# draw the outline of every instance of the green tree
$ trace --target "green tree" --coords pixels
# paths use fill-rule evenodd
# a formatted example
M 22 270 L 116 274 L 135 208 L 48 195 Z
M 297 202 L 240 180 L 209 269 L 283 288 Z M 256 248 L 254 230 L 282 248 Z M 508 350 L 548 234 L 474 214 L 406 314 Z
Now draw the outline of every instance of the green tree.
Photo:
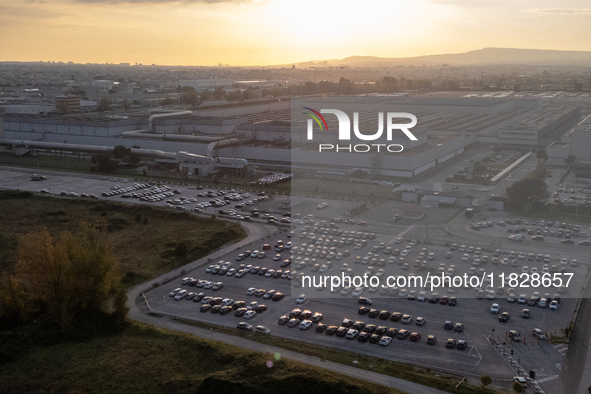
M 226 94 L 226 93 L 223 87 L 219 86 L 217 86 L 214 90 L 212 94 L 212 97 L 216 100 L 221 100 Z
M 536 151 L 536 158 L 537 156 L 539 166 L 541 166 L 541 162 L 542 160 L 546 161 L 548 159 L 548 155 L 546 151 L 546 150 L 541 149 Z
M 249 99 L 253 99 L 255 96 L 254 90 L 249 85 L 242 94 L 243 99 L 247 100 Z
M 240 90 L 234 90 L 234 91 L 226 93 L 226 99 L 229 101 L 242 101 L 243 98 L 241 93 Z
M 514 381 L 512 386 L 513 390 L 517 393 L 522 393 L 523 391 L 523 385 L 520 383 L 516 381 Z
M 524 213 L 528 215 L 529 215 L 533 214 L 534 210 L 534 208 L 532 204 L 526 204 L 523 209 Z
M 176 100 L 172 98 L 165 98 L 158 103 L 163 106 L 170 105 L 172 105 L 177 104 L 177 100 Z
M 531 204 L 534 205 L 543 199 L 547 197 L 547 186 L 543 179 L 536 178 L 529 178 L 518 181 L 507 189 L 508 203 L 515 208 L 519 208 L 523 207 L 527 204 Z
M 129 166 L 132 168 L 137 168 L 141 160 L 140 157 L 135 154 L 131 153 L 128 157 L 129 162 Z
M 480 381 L 481 379 L 482 388 L 484 388 L 492 383 L 492 381 L 491 377 L 487 375 L 482 375 Z
M 384 76 L 381 81 L 382 89 L 385 93 L 389 93 L 394 92 L 398 90 L 398 84 L 396 78 L 389 76 Z
M 131 149 L 126 147 L 122 145 L 119 145 L 115 146 L 112 152 L 112 156 L 117 160 L 121 161 L 131 153 Z
M 94 155 L 91 159 L 92 163 L 95 164 L 95 170 L 99 172 L 108 173 L 114 173 L 117 167 L 117 163 L 112 158 L 111 152 L 103 151 L 105 152 L 100 152 Z
M 108 110 L 111 104 L 111 100 L 109 98 L 105 97 L 103 97 L 99 102 L 98 107 L 98 111 L 104 111 Z

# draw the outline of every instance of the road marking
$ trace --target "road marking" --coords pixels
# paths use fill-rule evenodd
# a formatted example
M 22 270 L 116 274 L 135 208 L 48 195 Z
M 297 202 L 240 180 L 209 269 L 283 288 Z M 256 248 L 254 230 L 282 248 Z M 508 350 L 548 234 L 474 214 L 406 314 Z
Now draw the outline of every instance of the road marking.
M 566 344 L 556 344 L 558 345 L 553 345 L 556 350 L 564 356 L 566 356 L 566 353 L 568 349 L 568 345 Z
M 553 375 L 542 379 L 536 380 L 534 381 L 538 384 L 549 381 L 556 379 L 560 376 L 558 375 Z
M 400 238 L 402 237 L 410 231 L 414 229 L 417 226 L 414 224 L 409 226 L 405 229 L 405 230 L 398 234 L 398 236 L 392 239 L 388 244 L 394 244 L 394 241 L 397 239 L 395 238 Z

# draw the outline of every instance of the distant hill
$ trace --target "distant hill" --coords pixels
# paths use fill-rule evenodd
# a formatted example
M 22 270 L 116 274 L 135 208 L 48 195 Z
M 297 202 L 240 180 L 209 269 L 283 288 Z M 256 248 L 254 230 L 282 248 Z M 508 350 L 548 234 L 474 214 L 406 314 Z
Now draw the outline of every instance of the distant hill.
M 508 64 L 541 65 L 586 66 L 591 65 L 591 51 L 572 51 L 502 48 L 484 48 L 477 50 L 455 54 L 443 54 L 401 58 L 384 58 L 372 56 L 352 56 L 342 59 L 325 60 L 309 62 L 296 63 L 296 67 L 306 67 L 347 66 L 364 67 L 396 65 L 417 65 L 415 66 L 438 64 L 461 65 Z

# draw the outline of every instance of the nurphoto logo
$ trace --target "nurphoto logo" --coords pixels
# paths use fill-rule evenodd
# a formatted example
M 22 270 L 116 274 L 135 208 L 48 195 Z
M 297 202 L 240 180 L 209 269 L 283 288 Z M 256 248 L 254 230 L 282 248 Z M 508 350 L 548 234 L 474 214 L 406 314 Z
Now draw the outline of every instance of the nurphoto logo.
M 397 112 L 387 112 L 384 117 L 384 112 L 378 112 L 378 130 L 372 134 L 365 134 L 360 131 L 359 126 L 359 112 L 353 112 L 353 130 L 355 138 L 364 141 L 376 141 L 382 137 L 384 130 L 384 118 L 386 118 L 386 137 L 387 141 L 392 141 L 394 131 L 401 131 L 412 141 L 418 140 L 409 129 L 413 128 L 417 123 L 417 119 L 415 115 L 409 113 Z M 307 140 L 314 140 L 314 121 L 317 123 L 321 131 L 328 130 L 328 126 L 326 121 L 322 114 L 334 114 L 337 118 L 339 127 L 338 134 L 339 141 L 351 141 L 351 121 L 348 115 L 343 111 L 335 109 L 321 109 L 320 112 L 308 107 L 302 108 L 310 112 L 303 112 L 311 117 L 307 121 Z M 360 144 L 350 145 L 328 144 L 320 143 L 318 152 L 327 151 L 342 152 L 340 151 L 363 153 L 370 152 L 373 146 L 378 153 L 382 147 L 389 152 L 395 153 L 402 152 L 403 146 L 399 144 Z M 410 123 L 394 123 L 394 119 L 410 119 Z

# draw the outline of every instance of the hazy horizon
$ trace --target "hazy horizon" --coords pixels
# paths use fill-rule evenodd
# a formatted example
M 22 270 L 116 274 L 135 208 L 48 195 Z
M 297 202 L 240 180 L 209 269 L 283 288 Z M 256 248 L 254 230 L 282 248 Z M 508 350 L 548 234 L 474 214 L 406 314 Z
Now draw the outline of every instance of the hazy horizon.
M 5 40 L 0 61 L 57 61 L 81 63 L 133 63 L 188 66 L 195 65 L 266 66 L 345 58 L 351 56 L 395 57 L 400 58 L 440 54 L 456 54 L 490 47 L 501 48 L 589 51 L 591 46 L 587 39 L 591 26 L 591 9 L 584 0 L 563 1 L 557 9 L 551 1 L 530 2 L 502 0 L 493 4 L 483 1 L 445 0 L 419 0 L 410 4 L 398 1 L 341 2 L 337 3 L 302 0 L 296 4 L 281 0 L 57 0 L 33 0 L 17 5 L 6 0 L 0 0 L 0 36 Z

